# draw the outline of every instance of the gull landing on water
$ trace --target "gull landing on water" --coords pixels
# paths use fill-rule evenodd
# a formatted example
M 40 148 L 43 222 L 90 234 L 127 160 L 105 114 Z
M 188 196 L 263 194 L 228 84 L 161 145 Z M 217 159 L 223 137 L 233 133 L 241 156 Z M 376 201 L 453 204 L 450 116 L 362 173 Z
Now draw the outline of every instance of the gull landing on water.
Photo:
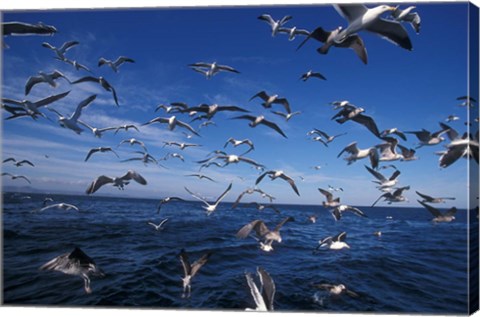
M 192 264 L 190 264 L 189 258 L 187 252 L 183 249 L 182 249 L 179 256 L 183 267 L 184 273 L 184 277 L 182 278 L 183 284 L 183 291 L 182 298 L 189 298 L 191 295 L 191 279 L 195 276 L 202 266 L 206 264 L 208 260 L 212 253 L 210 252 L 206 253 Z
M 192 192 L 186 187 L 184 187 L 187 192 L 195 198 L 201 201 L 205 204 L 205 206 L 201 206 L 206 210 L 208 216 L 209 215 L 215 211 L 218 206 L 218 205 L 225 197 L 231 189 L 232 187 L 232 183 L 230 183 L 230 184 L 227 188 L 217 199 L 213 204 L 208 203 L 205 199 L 197 195 Z
M 330 293 L 329 294 L 333 295 L 338 296 L 345 293 L 351 297 L 356 298 L 360 296 L 356 293 L 352 291 L 348 290 L 344 284 L 340 284 L 336 285 L 332 284 L 328 284 L 324 283 L 326 284 L 314 284 L 313 287 L 328 291 Z
M 314 253 L 325 247 L 329 249 L 336 250 L 338 250 L 346 248 L 350 249 L 350 247 L 345 241 L 347 234 L 346 232 L 343 232 L 333 237 L 330 236 L 323 239 L 319 241 L 319 245 L 317 247 L 314 251 Z
M 244 273 L 252 296 L 254 300 L 256 305 L 256 309 L 246 308 L 246 311 L 273 311 L 274 309 L 273 305 L 275 293 L 275 285 L 273 280 L 266 270 L 258 266 L 257 272 L 260 282 L 260 291 L 253 279 L 250 273 Z

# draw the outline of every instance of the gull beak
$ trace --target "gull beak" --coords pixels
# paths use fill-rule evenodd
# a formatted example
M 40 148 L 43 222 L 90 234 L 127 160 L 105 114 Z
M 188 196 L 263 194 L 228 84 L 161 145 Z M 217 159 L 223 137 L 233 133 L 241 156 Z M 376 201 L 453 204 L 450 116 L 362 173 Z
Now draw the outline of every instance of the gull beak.
M 389 9 L 390 11 L 394 11 L 397 10 L 398 6 L 396 7 L 394 7 L 390 6 Z

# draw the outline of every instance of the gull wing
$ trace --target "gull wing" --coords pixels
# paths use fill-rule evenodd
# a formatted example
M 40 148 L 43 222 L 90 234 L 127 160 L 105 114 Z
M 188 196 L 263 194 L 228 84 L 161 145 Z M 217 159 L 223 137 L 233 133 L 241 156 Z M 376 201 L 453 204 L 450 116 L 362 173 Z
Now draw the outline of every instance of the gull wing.
M 79 42 L 77 41 L 68 41 L 70 42 L 66 42 L 60 47 L 59 51 L 63 52 L 63 53 L 65 52 L 74 46 L 79 44 Z
M 365 65 L 366 64 L 368 63 L 368 60 L 366 48 L 364 43 L 361 37 L 355 34 L 348 36 L 345 40 L 340 43 L 336 44 L 336 46 L 341 47 L 347 47 L 353 50 Z
M 259 92 L 255 95 L 251 97 L 249 101 L 253 100 L 254 98 L 259 97 L 265 101 L 267 101 L 269 99 L 269 95 L 264 91 L 261 91 Z
M 341 242 L 345 241 L 346 237 L 347 237 L 347 233 L 346 232 L 342 232 L 332 238 L 333 241 L 343 241 Z
M 381 182 L 386 182 L 387 180 L 382 174 L 376 171 L 365 165 L 364 165 L 367 170 L 376 178 Z
M 208 260 L 212 253 L 210 252 L 209 252 L 205 254 L 200 258 L 198 259 L 191 265 L 191 273 L 192 279 L 200 269 L 203 265 L 207 263 Z
M 218 111 L 232 111 L 247 112 L 251 112 L 247 110 L 237 106 L 220 106 L 219 108 L 218 106 Z
M 184 249 L 181 249 L 179 256 L 180 256 L 180 260 L 182 264 L 184 272 L 185 277 L 186 276 L 190 275 L 192 270 L 191 267 L 188 255 Z
M 267 311 L 267 307 L 264 299 L 262 295 L 258 289 L 250 273 L 246 273 L 245 275 L 247 282 L 248 285 L 250 289 L 251 294 L 255 302 L 256 306 L 256 310 L 261 311 Z
M 33 167 L 34 167 L 34 164 L 31 162 L 27 160 L 23 160 L 17 163 L 20 164 L 27 164 Z
M 445 168 L 451 165 L 452 164 L 465 154 L 465 148 L 460 146 L 456 146 L 450 148 L 444 153 L 440 156 L 439 161 L 439 163 L 440 167 Z
M 191 126 L 184 122 L 177 120 L 177 124 L 182 127 L 187 129 L 194 134 L 198 136 L 200 136 Z
M 333 284 L 323 283 L 321 284 L 314 284 L 313 287 L 325 290 L 329 290 L 335 286 Z
M 280 104 L 284 106 L 287 112 L 287 113 L 291 113 L 291 109 L 288 101 L 286 98 L 278 98 L 272 103 L 279 104 Z
M 375 136 L 380 137 L 380 133 L 375 122 L 371 117 L 360 114 L 357 115 L 350 120 L 352 120 L 363 125 L 371 132 L 375 135 Z
M 389 195 L 392 195 L 389 193 L 385 193 L 380 196 L 379 197 L 371 206 L 372 207 L 374 207 L 376 204 L 380 199 Z
M 435 217 L 437 217 L 442 216 L 441 212 L 437 209 L 427 204 L 422 202 L 422 201 L 417 200 L 417 202 L 418 202 L 423 206 Z
M 226 190 L 219 196 L 215 202 L 215 205 L 217 205 L 228 193 L 231 189 L 232 187 L 232 183 L 230 183 Z
M 350 211 L 359 216 L 363 217 L 367 217 L 367 216 L 364 212 L 357 208 L 352 206 L 348 206 L 346 210 Z
M 114 65 L 118 66 L 123 63 L 126 62 L 134 63 L 135 61 L 132 59 L 128 57 L 124 56 L 122 56 L 118 57 L 114 62 L 113 61 Z
M 389 179 L 389 180 L 393 180 L 397 178 L 401 173 L 399 170 L 396 170 Z
M 251 159 L 240 156 L 238 157 L 240 161 L 243 161 L 250 164 L 254 165 L 258 167 L 266 167 L 263 165 L 258 163 Z
M 236 237 L 240 239 L 244 239 L 245 238 L 249 235 L 252 230 L 255 230 L 258 236 L 262 236 L 267 233 L 269 232 L 269 230 L 266 226 L 262 220 L 255 220 L 245 225 L 236 233 Z
M 459 138 L 459 135 L 457 131 L 449 126 L 441 122 L 440 123 L 441 128 L 443 129 L 435 133 L 436 135 L 438 132 L 438 135 L 443 134 L 441 133 L 447 132 L 447 135 L 450 140 L 453 141 Z
M 398 22 L 384 19 L 380 18 L 366 28 L 366 30 L 379 34 L 383 37 L 397 45 L 403 48 L 412 51 L 413 47 L 407 32 L 403 26 Z
M 25 95 L 28 95 L 32 87 L 37 84 L 44 81 L 43 80 L 40 76 L 31 76 L 27 81 L 25 87 Z
M 273 231 L 277 231 L 278 232 L 284 224 L 290 221 L 294 221 L 294 218 L 290 216 L 284 219 L 275 227 Z
M 393 193 L 394 196 L 401 196 L 404 190 L 409 190 L 410 188 L 410 186 L 407 186 L 403 187 L 396 189 Z
M 196 63 L 190 64 L 187 66 L 194 67 L 202 67 L 209 68 L 213 65 L 210 63 L 202 62 L 198 62 Z
M 75 84 L 85 82 L 94 82 L 99 83 L 99 79 L 95 77 L 91 76 L 87 76 L 83 77 L 77 80 L 72 82 L 72 84 Z
M 49 205 L 40 209 L 39 212 L 40 212 L 53 208 L 57 208 L 61 205 L 59 204 L 51 204 L 53 205 Z
M 82 109 L 87 106 L 94 100 L 96 99 L 97 95 L 93 95 L 91 96 L 79 103 L 75 111 L 71 116 L 70 119 L 73 120 L 77 121 L 81 114 Z
M 66 96 L 71 92 L 69 91 L 59 94 L 50 96 L 36 102 L 35 101 L 35 105 L 38 107 L 36 108 L 41 107 L 47 105 L 65 97 Z
M 354 21 L 365 14 L 368 10 L 366 6 L 362 4 L 335 4 L 333 5 L 336 11 L 350 23 Z
M 257 19 L 266 21 L 268 23 L 271 25 L 273 25 L 275 22 L 272 17 L 268 14 L 262 14 L 262 15 L 257 18 Z
M 283 131 L 278 127 L 278 125 L 272 122 L 265 119 L 260 122 L 260 123 L 265 125 L 273 129 L 283 136 L 283 137 L 287 138 L 287 137 Z
M 456 214 L 457 210 L 457 208 L 456 207 L 452 207 L 452 208 L 447 211 L 446 211 L 444 215 L 447 216 L 452 216 Z
M 86 191 L 87 194 L 92 194 L 97 191 L 100 187 L 108 183 L 113 183 L 113 179 L 107 176 L 103 175 L 101 175 L 90 184 Z
M 425 200 L 430 201 L 432 201 L 434 198 L 430 196 L 423 194 L 417 191 L 415 191 L 417 194 Z
M 318 188 L 318 189 L 320 192 L 321 193 L 325 196 L 328 202 L 331 202 L 333 199 L 333 194 L 330 192 L 321 188 Z
M 240 73 L 240 72 L 232 67 L 225 65 L 217 65 L 217 68 L 223 70 L 232 72 L 236 73 Z
M 267 171 L 265 172 L 258 177 L 255 183 L 256 186 L 259 182 L 261 182 L 264 177 L 268 174 L 273 174 L 276 172 L 272 171 Z
M 281 177 L 280 178 L 284 179 L 285 180 L 290 184 L 292 188 L 299 197 L 300 195 L 298 189 L 293 179 L 288 176 L 284 174 L 283 174 L 279 176 Z
M 258 267 L 257 270 L 258 276 L 259 276 L 262 287 L 262 296 L 266 305 L 267 310 L 272 311 L 274 310 L 273 304 L 276 288 L 273 280 L 267 271 L 265 271 L 262 267 Z
M 357 154 L 359 150 L 357 146 L 357 142 L 355 141 L 346 146 L 337 156 L 337 158 L 340 157 L 343 152 L 347 152 L 351 154 Z
M 101 151 L 97 148 L 92 148 L 88 153 L 84 161 L 87 161 L 91 156 L 93 154 L 99 151 Z
M 208 202 L 203 198 L 192 192 L 186 187 L 183 188 L 193 197 L 205 203 L 206 204 L 208 204 Z
M 21 35 L 30 34 L 52 34 L 58 31 L 56 29 L 54 26 L 46 25 L 39 23 L 35 25 L 21 22 L 2 22 L 3 35 L 16 35 L 23 34 Z
M 135 171 L 131 170 L 129 170 L 126 174 L 120 177 L 123 180 L 129 180 L 133 179 L 134 180 L 138 183 L 146 186 L 147 182 L 140 174 Z

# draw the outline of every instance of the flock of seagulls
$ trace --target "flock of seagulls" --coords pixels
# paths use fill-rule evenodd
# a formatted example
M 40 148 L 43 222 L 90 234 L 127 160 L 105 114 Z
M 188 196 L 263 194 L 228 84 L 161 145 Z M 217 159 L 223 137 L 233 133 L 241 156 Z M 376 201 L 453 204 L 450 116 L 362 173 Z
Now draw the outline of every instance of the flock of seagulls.
M 403 132 L 394 127 L 380 132 L 373 117 L 365 115 L 366 110 L 345 100 L 332 102 L 333 110 L 338 112 L 331 118 L 340 125 L 356 124 L 362 126 L 380 140 L 379 144 L 359 149 L 356 140 L 345 146 L 337 156 L 349 153 L 344 158 L 349 165 L 363 159 L 369 159 L 370 167 L 365 165 L 366 170 L 375 178 L 374 182 L 382 193 L 372 206 L 382 199 L 390 204 L 408 200 L 403 194 L 410 186 L 397 187 L 401 171 L 393 165 L 380 165 L 386 161 L 416 161 L 415 152 L 423 146 L 437 146 L 446 140 L 445 135 L 451 141 L 439 155 L 439 167 L 446 168 L 461 158 L 473 159 L 478 163 L 478 131 L 474 137 L 466 133 L 462 135 L 441 121 L 441 129 L 432 133 L 425 129 Z M 375 33 L 406 50 L 412 50 L 413 45 L 402 23 L 409 23 L 416 33 L 420 33 L 420 17 L 413 6 L 405 9 L 384 5 L 369 8 L 360 4 L 339 4 L 333 6 L 347 22 L 346 28 L 341 26 L 329 32 L 319 26 L 311 32 L 305 29 L 284 26 L 293 18 L 287 15 L 277 21 L 268 14 L 262 14 L 258 19 L 268 23 L 272 37 L 285 33 L 291 42 L 298 36 L 306 37 L 297 49 L 301 48 L 311 38 L 324 44 L 316 50 L 321 54 L 327 54 L 331 48 L 351 48 L 363 63 L 367 64 L 366 46 L 359 34 L 364 31 Z M 179 119 L 182 114 L 193 118 L 191 122 L 206 120 L 201 126 L 215 124 L 211 120 L 221 111 L 244 113 L 230 118 L 236 120 L 247 120 L 252 128 L 262 125 L 287 138 L 278 124 L 235 105 L 202 104 L 193 107 L 181 102 L 157 105 L 155 112 L 162 111 L 172 116 L 159 116 L 144 123 L 140 127 L 130 124 L 115 127 L 95 128 L 80 119 L 82 113 L 98 96 L 93 95 L 79 102 L 74 112 L 67 117 L 50 105 L 69 95 L 69 91 L 36 101 L 2 98 L 2 109 L 11 114 L 5 120 L 29 117 L 36 120 L 40 117 L 49 119 L 41 109 L 45 109 L 57 115 L 57 121 L 60 126 L 79 134 L 84 131 L 82 127 L 89 129 L 95 137 L 101 138 L 104 133 L 134 130 L 139 131 L 142 127 L 157 123 L 164 125 L 173 132 L 178 126 L 188 138 L 201 135 L 190 124 Z M 256 195 L 270 200 L 270 205 L 257 202 L 241 203 L 247 206 L 253 206 L 260 211 L 269 208 L 278 213 L 282 212 L 271 203 L 276 198 L 257 187 L 267 175 L 272 180 L 280 179 L 286 182 L 296 195 L 301 196 L 295 181 L 282 170 L 267 169 L 265 165 L 245 156 L 255 150 L 254 141 L 247 139 L 239 140 L 231 136 L 224 144 L 223 149 L 243 146 L 246 151 L 239 155 L 217 150 L 207 158 L 196 162 L 200 166 L 199 170 L 213 166 L 221 168 L 231 164 L 245 163 L 260 171 L 253 188 L 248 188 L 240 194 L 233 204 L 232 209 L 238 208 L 243 197 Z M 85 293 L 91 293 L 90 276 L 104 276 L 104 272 L 80 248 L 75 248 L 72 252 L 58 256 L 41 266 L 39 270 L 56 271 L 83 277 Z M 281 228 L 288 223 L 296 220 L 288 215 L 271 231 L 262 219 L 256 219 L 245 224 L 235 235 L 239 240 L 251 237 L 257 241 L 261 251 L 273 252 L 273 242 L 282 243 Z M 119 102 L 115 88 L 103 76 L 88 75 L 72 81 L 56 70 L 50 73 L 42 72 L 29 78 L 25 86 L 25 97 L 42 82 L 54 88 L 60 78 L 73 85 L 89 82 L 98 84 L 107 92 L 112 94 L 115 105 L 119 108 Z M 257 273 L 261 283 L 259 288 L 250 273 L 246 273 L 245 277 L 256 307 L 249 310 L 272 311 L 274 307 L 275 283 L 269 273 L 263 267 L 257 267 Z M 141 185 L 147 185 L 147 179 L 130 168 L 124 175 L 116 177 L 101 175 L 94 179 L 85 191 L 90 196 L 106 185 L 110 184 L 122 191 L 132 180 Z M 328 189 L 317 188 L 325 199 L 321 205 L 329 209 L 335 221 L 341 221 L 343 215 L 348 212 L 365 219 L 366 214 L 357 207 L 339 202 L 341 197 L 334 197 L 333 193 L 344 190 L 329 185 Z M 263 109 L 279 108 L 283 111 L 271 111 L 288 122 L 296 115 L 301 115 L 301 111 L 293 111 L 287 98 L 261 90 L 251 97 L 249 101 L 260 99 Z M 191 264 L 186 250 L 182 249 L 179 254 L 184 273 L 182 298 L 191 297 L 192 280 L 207 263 L 212 253 L 207 252 Z M 35 25 L 18 22 L 4 22 L 2 26 L 5 36 L 56 34 L 56 28 L 42 23 Z M 457 209 L 453 207 L 443 213 L 429 204 L 442 203 L 455 197 L 434 197 L 417 192 L 421 199 L 417 202 L 433 215 L 433 222 L 452 222 Z M 125 159 L 121 162 L 135 161 L 159 165 L 158 161 L 176 157 L 184 162 L 184 157 L 178 153 L 170 153 L 158 160 L 149 153 L 145 144 L 141 140 L 130 138 L 122 141 L 117 146 L 124 144 L 141 147 L 142 151 L 134 151 L 142 156 Z M 79 45 L 79 41 L 68 41 L 57 47 L 45 41 L 42 46 L 53 51 L 55 59 L 70 64 L 77 70 L 92 72 L 88 68 L 67 57 L 69 51 Z M 219 72 L 241 74 L 232 66 L 197 61 L 187 66 L 211 80 Z M 212 215 L 231 190 L 234 183 L 230 183 L 222 193 L 212 202 L 184 186 L 185 191 L 192 197 L 202 202 L 206 215 Z M 314 251 L 349 249 L 346 239 L 347 232 L 321 239 Z M 313 140 L 326 146 L 347 132 L 331 135 L 316 128 L 307 133 Z M 121 56 L 112 61 L 102 57 L 98 61 L 98 68 L 107 64 L 116 74 L 125 63 L 136 63 L 132 58 Z M 323 284 L 313 285 L 336 295 L 344 293 L 353 297 L 360 296 L 341 284 Z M 38 211 L 54 209 L 69 211 L 80 211 L 76 206 L 65 203 L 50 204 L 52 200 L 44 200 L 44 207 Z M 89 150 L 84 160 L 89 161 L 93 154 L 110 152 L 120 159 L 113 147 L 96 147 Z M 164 146 L 175 147 L 183 151 L 201 144 L 164 141 Z M 310 70 L 299 77 L 303 82 L 313 78 L 327 80 L 323 74 Z M 32 162 L 11 157 L 3 160 L 4 164 L 12 162 L 15 167 L 26 165 L 35 166 Z M 415 150 L 399 143 L 407 141 L 406 134 L 413 134 L 419 142 Z M 157 209 L 159 214 L 163 205 L 185 200 L 179 197 L 165 197 L 159 201 Z M 456 98 L 463 103 L 459 106 L 470 107 L 476 103 L 475 99 L 465 96 Z M 151 221 L 146 223 L 161 232 L 168 221 L 168 217 L 157 224 Z M 217 182 L 206 174 L 194 173 L 185 176 Z M 32 182 L 25 176 L 5 172 L 1 175 Z M 385 176 L 378 170 L 391 167 L 395 170 L 389 178 Z M 446 118 L 447 123 L 458 120 L 458 116 L 451 115 Z M 317 216 L 310 216 L 309 220 L 314 223 Z M 383 18 L 388 11 L 392 15 Z M 322 166 L 314 166 L 317 171 Z M 381 231 L 374 234 L 380 237 Z

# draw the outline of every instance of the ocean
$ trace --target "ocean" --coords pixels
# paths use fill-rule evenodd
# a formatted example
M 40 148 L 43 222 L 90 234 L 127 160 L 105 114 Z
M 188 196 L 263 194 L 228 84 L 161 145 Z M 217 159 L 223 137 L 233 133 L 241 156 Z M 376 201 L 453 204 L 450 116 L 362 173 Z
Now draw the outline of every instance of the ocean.
M 3 193 L 3 304 L 20 306 L 166 308 L 222 310 L 242 310 L 255 307 L 245 276 L 246 271 L 255 274 L 257 266 L 263 267 L 274 280 L 276 287 L 274 306 L 276 311 L 295 312 L 352 312 L 468 314 L 468 223 L 466 210 L 459 210 L 453 223 L 431 223 L 431 215 L 425 208 L 399 208 L 395 206 L 360 207 L 369 217 L 364 219 L 348 212 L 337 223 L 328 210 L 320 206 L 278 205 L 279 215 L 269 208 L 259 212 L 256 208 L 241 206 L 231 210 L 232 203 L 222 203 L 213 214 L 207 216 L 198 202 L 174 202 L 163 205 L 159 215 L 156 211 L 159 200 L 91 196 L 47 195 L 56 201 L 77 205 L 81 212 L 50 209 L 42 212 L 31 212 L 40 209 L 46 195 Z M 66 275 L 60 272 L 40 271 L 39 267 L 56 256 L 72 251 L 77 246 L 91 257 L 106 274 L 104 278 L 92 278 L 92 294 L 85 294 L 81 277 Z M 234 235 L 245 223 L 261 218 L 271 230 L 286 216 L 293 216 L 296 221 L 286 223 L 281 230 L 283 243 L 274 243 L 272 252 L 263 252 L 253 238 L 237 239 Z M 210 259 L 192 280 L 191 298 L 181 298 L 183 269 L 178 255 L 182 248 L 187 251 L 192 262 L 207 252 L 212 252 Z M 351 249 L 325 250 L 313 253 L 320 239 L 343 232 L 347 232 L 347 241 Z M 318 283 L 344 284 L 359 297 L 333 296 L 312 286 Z M 156 231 L 147 221 L 158 223 L 168 217 L 164 231 Z M 316 223 L 308 222 L 308 215 L 317 215 Z M 473 225 L 478 226 L 477 214 L 472 212 Z M 374 235 L 374 231 L 382 231 L 381 237 Z

